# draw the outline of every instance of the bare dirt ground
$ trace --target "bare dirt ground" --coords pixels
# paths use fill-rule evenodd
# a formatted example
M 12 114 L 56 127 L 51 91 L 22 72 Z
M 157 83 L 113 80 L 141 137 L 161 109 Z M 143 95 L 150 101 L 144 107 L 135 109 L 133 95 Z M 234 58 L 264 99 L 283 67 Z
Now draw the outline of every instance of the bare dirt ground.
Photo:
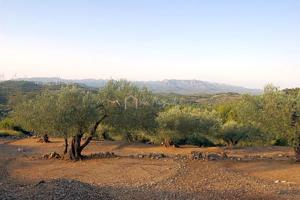
M 10 140 L 4 139 L 0 140 L 0 199 L 229 199 L 296 199 L 300 199 L 300 166 L 292 161 L 293 152 L 291 148 L 281 147 L 269 147 L 234 149 L 230 150 L 218 148 L 198 148 L 186 146 L 181 148 L 166 148 L 154 145 L 136 144 L 129 144 L 121 142 L 105 142 L 93 141 L 83 153 L 86 154 L 109 151 L 121 156 L 116 158 L 94 159 L 75 162 L 60 160 L 46 160 L 40 159 L 43 154 L 55 151 L 59 153 L 63 150 L 63 140 L 54 138 L 50 144 L 37 143 L 35 139 L 28 138 L 20 140 Z M 225 151 L 230 156 L 245 158 L 239 161 L 226 160 L 222 161 L 204 161 L 177 159 L 171 157 L 175 155 L 189 155 L 192 151 L 215 152 Z M 154 159 L 145 158 L 141 159 L 127 157 L 130 154 L 164 153 L 170 158 Z

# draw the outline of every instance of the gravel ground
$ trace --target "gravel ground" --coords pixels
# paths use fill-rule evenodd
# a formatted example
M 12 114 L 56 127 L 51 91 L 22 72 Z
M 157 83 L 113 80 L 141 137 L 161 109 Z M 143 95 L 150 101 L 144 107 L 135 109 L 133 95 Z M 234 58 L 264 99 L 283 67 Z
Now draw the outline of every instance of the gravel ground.
M 300 199 L 300 187 L 293 185 L 276 184 L 273 182 L 259 179 L 252 177 L 248 177 L 242 174 L 220 167 L 218 162 L 188 161 L 182 162 L 177 174 L 165 180 L 154 183 L 143 183 L 143 180 L 139 180 L 140 183 L 133 187 L 129 185 L 104 186 L 88 184 L 73 180 L 58 179 L 26 185 L 18 184 L 12 184 L 8 182 L 2 182 L 0 189 L 0 199 L 52 199 L 65 199 L 69 200 L 80 199 L 117 199 L 124 200 L 141 199 L 145 200 L 156 199 L 194 199 L 205 200 L 209 199 L 216 200 L 235 200 L 243 199 L 247 200 L 262 199 L 289 199 L 293 200 Z
M 20 147 L 12 146 L 7 143 L 0 143 L 0 199 L 6 200 L 15 199 L 27 199 L 48 200 L 64 199 L 69 200 L 80 199 L 84 199 L 149 200 L 157 199 L 174 200 L 188 199 L 201 200 L 222 200 L 226 199 L 231 200 L 270 200 L 300 200 L 300 185 L 280 182 L 276 183 L 273 179 L 262 178 L 249 175 L 244 171 L 237 170 L 226 166 L 234 164 L 233 161 L 213 161 L 173 160 L 129 159 L 129 158 L 93 160 L 73 163 L 58 161 L 35 160 L 30 159 L 31 153 L 33 152 L 41 153 L 40 149 L 36 149 L 26 146 L 25 153 L 15 150 Z M 295 166 L 291 165 L 286 166 L 291 167 L 295 170 Z M 36 174 L 41 174 L 41 176 L 32 177 Z M 248 165 L 254 168 L 258 165 Z M 75 171 L 71 173 L 66 173 L 69 171 Z M 275 160 L 272 166 L 277 163 Z
M 67 199 L 71 200 L 90 199 L 95 199 L 108 200 L 113 198 L 109 194 L 100 188 L 92 186 L 88 184 L 73 180 L 59 179 L 46 182 L 43 181 L 37 184 L 33 185 L 12 185 L 8 184 L 4 185 L 1 185 L 0 194 L 0 199 L 5 200 L 19 199 L 38 200 L 58 200 Z
M 219 162 L 206 162 L 192 161 L 190 162 L 183 162 L 180 169 L 176 175 L 158 183 L 151 185 L 146 185 L 136 188 L 120 188 L 122 196 L 117 196 L 120 194 L 116 192 L 114 198 L 119 199 L 124 199 L 128 200 L 133 199 L 186 199 L 205 200 L 209 199 L 214 200 L 222 200 L 226 199 L 231 200 L 238 200 L 242 199 L 247 200 L 268 200 L 283 199 L 296 200 L 300 199 L 300 188 L 296 186 L 277 184 L 271 181 L 262 180 L 252 177 L 248 177 L 242 174 L 220 167 Z

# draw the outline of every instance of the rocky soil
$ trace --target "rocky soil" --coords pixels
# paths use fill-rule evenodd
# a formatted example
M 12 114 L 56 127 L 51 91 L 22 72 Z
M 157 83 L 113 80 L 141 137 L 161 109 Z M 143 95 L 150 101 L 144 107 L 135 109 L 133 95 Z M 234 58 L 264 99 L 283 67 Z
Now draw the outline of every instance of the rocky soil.
M 187 154 L 182 154 L 182 150 L 176 150 L 172 153 L 168 150 L 160 153 L 154 148 L 140 148 L 128 150 L 120 149 L 114 154 L 106 152 L 113 152 L 112 143 L 101 148 L 94 144 L 90 147 L 90 152 L 93 158 L 75 163 L 56 159 L 40 159 L 47 152 L 54 152 L 62 143 L 42 144 L 31 143 L 27 140 L 26 142 L 0 142 L 0 199 L 105 199 L 129 200 L 134 199 L 194 199 L 205 200 L 209 199 L 218 200 L 224 199 L 233 200 L 243 199 L 247 200 L 262 199 L 271 199 L 296 200 L 300 199 L 300 166 L 294 164 L 290 161 L 270 159 L 274 155 L 281 158 L 278 154 L 290 154 L 286 151 L 272 149 L 264 152 L 264 156 L 269 158 L 257 161 L 248 159 L 250 151 L 247 150 L 247 160 L 229 159 L 233 157 L 245 157 L 243 150 L 231 151 L 229 155 L 221 153 L 201 153 L 193 149 Z M 258 150 L 251 149 L 255 153 L 249 157 L 256 158 Z

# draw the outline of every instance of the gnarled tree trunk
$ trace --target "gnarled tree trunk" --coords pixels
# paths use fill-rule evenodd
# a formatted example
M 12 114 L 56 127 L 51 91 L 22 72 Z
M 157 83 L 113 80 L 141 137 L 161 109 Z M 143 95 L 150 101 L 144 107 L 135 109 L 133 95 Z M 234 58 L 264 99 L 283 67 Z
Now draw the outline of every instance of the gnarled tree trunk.
M 169 139 L 164 139 L 163 143 L 166 148 L 170 147 L 172 145 L 172 141 Z
M 45 135 L 42 135 L 38 141 L 38 142 L 45 143 L 49 143 L 49 141 L 50 143 L 49 138 L 47 134 L 43 134 Z
M 96 131 L 101 122 L 107 117 L 106 113 L 102 118 L 95 123 L 93 127 L 90 131 L 90 133 L 87 139 L 81 145 L 81 142 L 83 135 L 82 131 L 79 131 L 77 135 L 73 136 L 71 142 L 70 147 L 68 151 L 69 155 L 69 159 L 74 161 L 81 160 L 83 157 L 81 153 L 84 148 L 89 144 L 95 134 Z
M 82 159 L 82 157 L 81 153 L 82 149 L 80 145 L 81 143 L 81 141 L 83 134 L 77 134 L 77 135 L 72 137 L 71 144 L 69 151 L 69 158 L 72 160 L 78 160 Z

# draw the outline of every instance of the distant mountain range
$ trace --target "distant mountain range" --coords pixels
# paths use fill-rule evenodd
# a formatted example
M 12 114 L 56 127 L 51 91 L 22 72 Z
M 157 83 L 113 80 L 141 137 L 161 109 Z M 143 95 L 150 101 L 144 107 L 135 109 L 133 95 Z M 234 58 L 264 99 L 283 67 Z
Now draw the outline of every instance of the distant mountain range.
M 172 93 L 188 95 L 197 94 L 210 94 L 225 93 L 232 92 L 230 93 L 249 94 L 260 94 L 262 91 L 258 89 L 252 89 L 236 86 L 224 84 L 210 82 L 197 80 L 180 80 L 170 79 L 172 80 L 152 81 L 132 81 L 139 87 L 146 87 L 150 90 L 155 93 Z M 72 80 L 68 79 L 41 77 L 37 77 L 35 78 L 21 78 L 16 80 L 22 80 L 45 84 L 52 83 L 75 83 L 83 85 L 90 87 L 99 88 L 103 87 L 109 80 L 101 79 L 74 79 Z

